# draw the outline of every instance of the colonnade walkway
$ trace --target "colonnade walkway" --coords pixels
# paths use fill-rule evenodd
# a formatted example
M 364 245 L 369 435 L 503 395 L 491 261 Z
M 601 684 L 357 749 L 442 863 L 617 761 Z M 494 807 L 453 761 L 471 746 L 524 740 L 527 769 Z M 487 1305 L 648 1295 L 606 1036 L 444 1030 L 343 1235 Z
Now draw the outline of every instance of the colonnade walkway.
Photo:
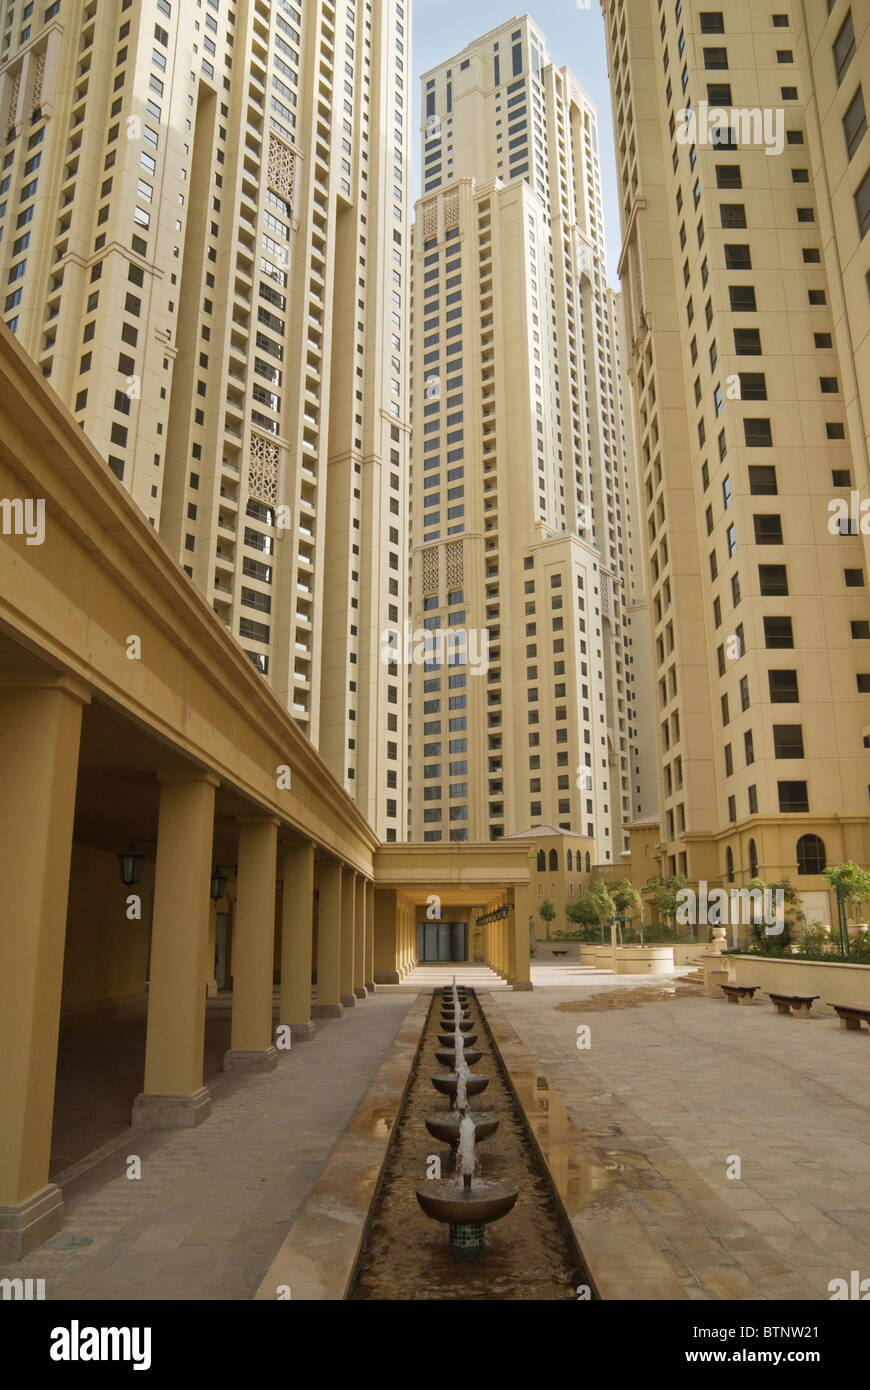
M 64 1191 L 64 1228 L 19 1263 L 0 1268 L 0 1278 L 45 1278 L 47 1300 L 251 1299 L 335 1145 L 359 1105 L 416 996 L 386 988 L 337 1019 L 319 1019 L 315 1037 L 282 1053 L 273 1072 L 211 1077 L 212 1114 L 201 1126 L 174 1130 L 130 1128 L 106 1142 L 101 1152 L 57 1175 Z M 141 1159 L 141 1178 L 127 1177 L 131 1155 Z M 111 1030 L 101 1030 L 101 1043 L 110 1046 Z

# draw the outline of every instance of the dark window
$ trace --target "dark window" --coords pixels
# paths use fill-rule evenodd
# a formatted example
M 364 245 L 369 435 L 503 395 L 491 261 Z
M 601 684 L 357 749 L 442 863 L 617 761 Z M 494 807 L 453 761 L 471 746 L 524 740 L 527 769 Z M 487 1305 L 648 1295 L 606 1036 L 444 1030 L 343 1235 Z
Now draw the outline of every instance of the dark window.
M 811 834 L 800 837 L 796 845 L 797 861 L 797 871 L 799 875 L 821 874 L 827 866 L 825 845 L 819 836 Z
M 747 244 L 726 244 L 724 248 L 725 256 L 725 265 L 727 269 L 742 270 L 748 270 L 752 268 L 750 248 Z
M 764 596 L 787 596 L 789 592 L 786 565 L 759 565 L 758 570 L 759 574 L 760 594 Z
M 709 48 L 705 47 L 703 50 L 704 64 L 705 69 L 728 69 L 728 60 L 727 49 L 723 47 L 713 47 Z
M 764 373 L 744 373 L 739 373 L 741 399 L 746 400 L 767 400 L 766 378 Z
M 848 158 L 851 160 L 867 129 L 866 115 L 862 89 L 860 85 L 843 118 L 843 126 Z
M 747 447 L 772 447 L 772 438 L 770 418 L 748 417 L 743 420 L 744 427 L 745 443 Z
M 791 617 L 772 617 L 768 616 L 763 619 L 765 643 L 765 648 L 794 648 L 792 621 Z
M 753 516 L 752 521 L 755 528 L 755 545 L 782 545 L 782 518 L 774 512 L 769 513 L 765 512 L 761 516 L 757 513 Z
M 778 786 L 779 808 L 781 812 L 808 812 L 809 808 L 808 802 L 807 785 L 806 781 L 779 781 Z
M 851 10 L 850 10 L 836 37 L 833 47 L 833 56 L 838 85 L 840 85 L 855 53 L 855 38 Z
M 868 170 L 855 193 L 854 198 L 860 235 L 862 239 L 870 226 L 870 170 Z
M 802 725 L 780 725 L 774 724 L 772 728 L 774 745 L 774 756 L 778 759 L 802 759 L 804 755 L 804 749 L 802 731 Z
M 757 308 L 755 289 L 750 285 L 729 285 L 729 292 L 730 306 L 733 312 L 755 312 Z
M 735 354 L 740 355 L 762 355 L 760 333 L 757 328 L 734 328 Z
M 796 670 L 773 670 L 768 672 L 771 703 L 799 703 L 799 694 L 797 674 Z
M 724 204 L 720 205 L 721 224 L 723 228 L 747 228 L 745 206 L 741 204 Z
M 772 466 L 765 466 L 755 465 L 748 468 L 750 487 L 750 494 L 755 495 L 777 495 L 777 484 L 776 469 Z

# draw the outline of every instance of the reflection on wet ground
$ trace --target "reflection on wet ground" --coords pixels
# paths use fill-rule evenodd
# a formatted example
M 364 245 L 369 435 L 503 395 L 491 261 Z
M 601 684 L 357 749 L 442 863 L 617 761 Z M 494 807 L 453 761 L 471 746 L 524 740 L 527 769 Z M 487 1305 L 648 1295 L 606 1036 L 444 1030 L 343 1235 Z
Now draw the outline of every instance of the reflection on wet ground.
M 487 1180 L 512 1182 L 521 1188 L 516 1206 L 507 1216 L 487 1228 L 485 1249 L 472 1258 L 458 1259 L 451 1250 L 447 1227 L 429 1220 L 419 1207 L 414 1189 L 426 1179 L 430 1156 L 440 1157 L 442 1177 L 453 1177 L 454 1161 L 447 1146 L 433 1139 L 425 1127 L 425 1115 L 448 1111 L 449 1101 L 431 1085 L 430 1074 L 443 1071 L 435 1056 L 440 1025 L 440 996 L 436 995 L 426 1028 L 364 1241 L 350 1298 L 356 1300 L 577 1300 L 577 1287 L 589 1283 L 553 1195 L 551 1185 L 527 1135 L 476 998 L 469 996 L 471 1015 L 484 1055 L 472 1070 L 489 1076 L 489 1086 L 472 1104 L 472 1110 L 487 1112 L 500 1120 L 497 1133 L 478 1146 L 481 1174 Z
M 678 999 L 704 997 L 704 990 L 699 983 L 678 981 L 671 983 L 639 988 L 631 990 L 615 988 L 587 996 L 581 1001 L 564 1002 L 554 1006 L 556 1011 L 572 1013 L 632 1008 L 654 1002 L 671 1002 Z

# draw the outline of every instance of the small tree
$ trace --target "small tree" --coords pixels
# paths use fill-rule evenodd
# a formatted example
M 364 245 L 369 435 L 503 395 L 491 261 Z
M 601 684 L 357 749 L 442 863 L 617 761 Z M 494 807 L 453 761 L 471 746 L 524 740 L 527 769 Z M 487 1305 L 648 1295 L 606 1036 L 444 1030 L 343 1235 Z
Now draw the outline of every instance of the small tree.
M 586 890 L 577 901 L 566 905 L 565 914 L 568 921 L 576 926 L 585 929 L 599 925 L 599 909 L 591 892 Z
M 668 876 L 654 875 L 648 880 L 647 886 L 653 898 L 659 917 L 675 928 L 676 911 L 679 906 L 678 894 L 688 888 L 688 881 L 682 874 Z
M 750 880 L 747 886 L 749 891 L 760 891 L 765 904 L 775 904 L 777 892 L 782 892 L 784 918 L 783 931 L 775 940 L 775 947 L 782 949 L 796 941 L 805 924 L 805 920 L 799 892 L 787 877 L 769 884 L 757 877 Z M 768 925 L 762 917 L 754 920 L 749 925 L 750 935 L 756 944 L 770 946 L 771 940 L 767 930 Z
M 849 955 L 849 942 L 846 927 L 846 904 L 858 904 L 870 900 L 870 872 L 861 868 L 850 860 L 842 864 L 826 868 L 823 872 L 823 876 L 835 893 L 841 948 L 841 953 L 844 958 Z
M 540 905 L 539 910 L 539 914 L 545 925 L 545 940 L 550 941 L 550 925 L 556 916 L 556 912 L 553 903 L 548 899 L 544 899 Z
M 643 944 L 643 906 L 641 894 L 632 884 L 629 878 L 625 878 L 611 887 L 611 893 L 617 912 L 621 918 L 635 911 L 639 911 L 641 928 L 641 944 Z
M 604 928 L 607 924 L 611 923 L 616 912 L 616 906 L 615 901 L 603 879 L 600 879 L 590 892 L 595 904 L 602 930 L 602 942 L 604 939 Z

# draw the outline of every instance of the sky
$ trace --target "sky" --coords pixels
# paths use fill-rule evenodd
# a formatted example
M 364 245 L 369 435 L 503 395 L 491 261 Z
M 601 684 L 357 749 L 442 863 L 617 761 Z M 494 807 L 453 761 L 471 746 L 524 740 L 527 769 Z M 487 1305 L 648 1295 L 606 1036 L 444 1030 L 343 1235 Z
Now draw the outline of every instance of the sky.
M 557 67 L 568 66 L 598 109 L 602 186 L 607 244 L 608 280 L 614 288 L 619 288 L 616 273 L 621 245 L 618 194 L 604 26 L 599 0 L 534 0 L 529 4 L 511 4 L 511 0 L 412 0 L 414 103 L 411 135 L 412 201 L 421 195 L 420 133 L 421 119 L 420 74 L 458 52 L 472 40 L 516 16 L 529 13 L 544 34 L 550 56 Z

